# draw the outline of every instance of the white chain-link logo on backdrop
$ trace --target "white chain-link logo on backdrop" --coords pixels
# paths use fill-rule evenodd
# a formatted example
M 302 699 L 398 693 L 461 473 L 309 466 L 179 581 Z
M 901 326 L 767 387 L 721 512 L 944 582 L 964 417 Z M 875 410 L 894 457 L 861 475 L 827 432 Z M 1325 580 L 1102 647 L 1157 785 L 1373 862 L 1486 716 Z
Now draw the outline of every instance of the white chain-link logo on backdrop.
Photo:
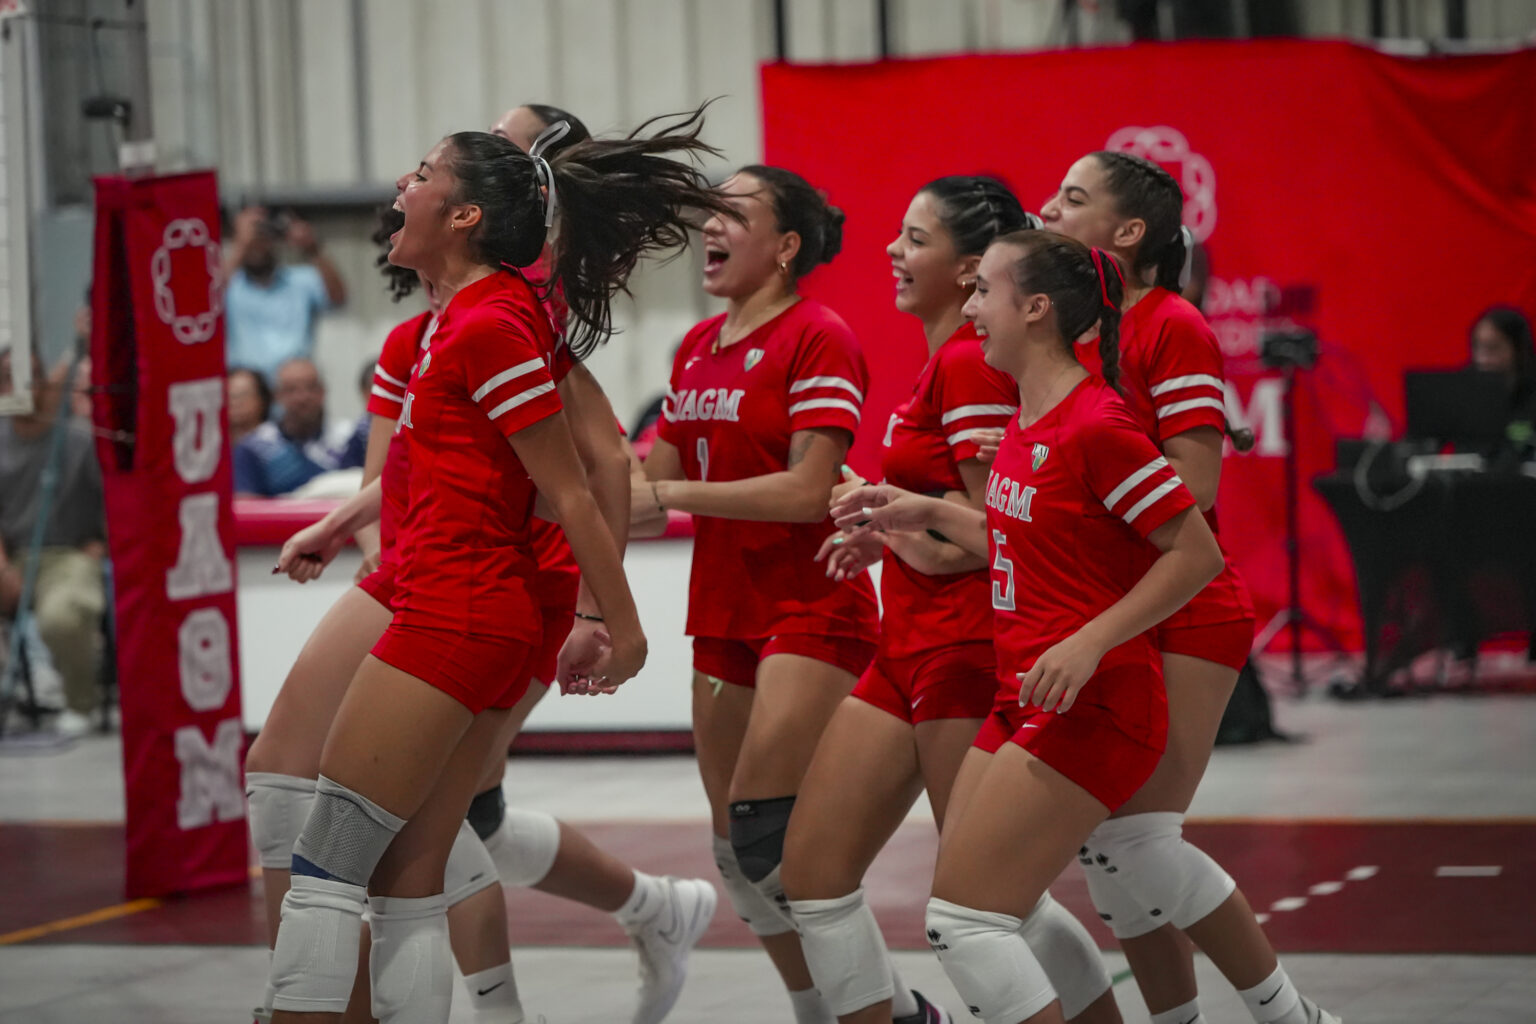
M 1116 131 L 1106 143 L 1106 150 L 1128 152 L 1148 159 L 1164 167 L 1179 181 L 1185 197 L 1183 221 L 1198 242 L 1205 242 L 1214 231 L 1217 219 L 1215 174 L 1210 160 L 1192 151 L 1186 137 L 1176 129 L 1165 125 L 1151 127 L 1129 126 Z
M 172 220 L 165 228 L 162 243 L 152 256 L 151 271 L 156 311 L 160 319 L 170 327 L 178 341 L 188 345 L 206 342 L 213 337 L 222 308 L 222 273 L 220 248 L 212 238 L 206 223 L 200 217 Z M 208 277 L 208 309 L 204 312 L 193 314 L 178 314 L 170 285 L 172 277 L 172 252 L 187 247 L 203 249 Z

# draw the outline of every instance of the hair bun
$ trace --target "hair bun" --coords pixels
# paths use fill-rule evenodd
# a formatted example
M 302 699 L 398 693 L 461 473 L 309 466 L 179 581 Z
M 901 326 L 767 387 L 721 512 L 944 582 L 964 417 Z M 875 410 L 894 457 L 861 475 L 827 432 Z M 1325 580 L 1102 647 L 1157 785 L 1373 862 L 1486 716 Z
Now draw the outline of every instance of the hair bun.
M 841 252 L 843 241 L 843 226 L 846 216 L 843 210 L 828 203 L 825 208 L 819 263 L 828 263 Z

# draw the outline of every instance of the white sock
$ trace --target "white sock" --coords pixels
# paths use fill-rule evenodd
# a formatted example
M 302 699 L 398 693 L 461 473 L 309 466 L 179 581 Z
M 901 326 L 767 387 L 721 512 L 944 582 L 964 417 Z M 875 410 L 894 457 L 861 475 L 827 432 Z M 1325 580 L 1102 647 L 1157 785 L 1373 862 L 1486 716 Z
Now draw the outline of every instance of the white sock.
M 634 874 L 635 880 L 634 888 L 628 900 L 612 914 L 622 926 L 628 928 L 640 925 L 651 919 L 664 907 L 666 899 L 666 888 L 663 880 L 636 870 Z
M 890 968 L 893 980 L 892 1011 L 893 1018 L 900 1018 L 913 1016 L 919 1012 L 919 1007 L 915 996 L 911 989 L 905 984 L 892 961 Z
M 1258 985 L 1239 993 L 1257 1024 L 1307 1024 L 1306 1009 L 1299 993 L 1282 966 L 1277 965 L 1275 971 L 1266 979 Z
M 510 961 L 464 977 L 464 982 L 477 1019 L 489 1024 L 523 1024 L 524 1013 L 519 997 L 512 966 Z
M 1151 1015 L 1151 1024 L 1209 1024 L 1199 1009 L 1198 998 L 1172 1009 Z
M 836 1019 L 816 988 L 810 988 L 805 990 L 788 992 L 795 1016 L 796 1024 L 837 1024 Z

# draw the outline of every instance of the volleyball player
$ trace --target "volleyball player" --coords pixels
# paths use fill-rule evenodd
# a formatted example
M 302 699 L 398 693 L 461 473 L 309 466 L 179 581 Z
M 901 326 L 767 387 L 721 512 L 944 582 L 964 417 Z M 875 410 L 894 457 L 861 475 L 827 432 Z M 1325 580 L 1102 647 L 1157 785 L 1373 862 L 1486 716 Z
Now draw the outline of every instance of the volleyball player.
M 1090 836 L 1081 858 L 1095 905 L 1121 943 L 1156 1024 L 1190 1024 L 1201 1021 L 1189 946 L 1176 932 L 1183 930 L 1239 991 L 1259 1024 L 1313 1024 L 1334 1019 L 1296 991 L 1237 884 L 1216 862 L 1182 838 L 1183 820 L 1211 755 L 1218 726 L 1253 641 L 1254 613 L 1245 583 L 1228 562 L 1218 578 L 1156 630 L 1169 706 L 1168 749 L 1147 784 Z M 1214 530 L 1226 424 L 1222 356 L 1213 332 L 1198 311 L 1179 296 L 1178 279 L 1186 257 L 1181 190 L 1172 176 L 1153 162 L 1122 152 L 1096 152 L 1076 161 L 1041 213 L 1048 227 L 1113 253 L 1130 271 L 1122 304 L 1120 373 L 1127 406 L 1197 500 Z M 1084 365 L 1098 369 L 1092 345 L 1078 346 Z
M 840 249 L 842 215 L 797 174 L 778 168 L 749 165 L 722 186 L 737 217 L 717 215 L 703 227 L 704 290 L 727 301 L 727 311 L 690 329 L 677 353 L 656 443 L 644 463 L 649 485 L 635 488 L 636 522 L 673 508 L 696 516 L 687 628 L 693 639 L 693 722 L 699 767 L 712 812 L 715 857 L 733 906 L 760 940 L 780 972 L 801 1024 L 831 1020 L 805 965 L 778 883 L 784 836 L 801 780 L 821 732 L 872 656 L 877 623 L 873 589 L 867 577 L 833 582 L 812 559 L 833 528 L 827 515 L 829 497 L 857 428 L 867 380 L 866 364 L 851 331 L 831 309 L 798 295 L 797 281 Z
M 815 752 L 787 834 L 783 878 L 812 976 L 833 1012 L 844 1022 L 939 1021 L 949 1018 L 898 982 L 860 883 L 870 864 L 924 787 L 941 829 L 956 771 L 994 701 L 996 668 L 986 559 L 924 533 L 887 532 L 846 544 L 844 534 L 831 535 L 821 549 L 835 578 L 860 571 L 883 551 L 881 632 L 876 658 L 832 718 Z M 1007 187 L 992 178 L 953 176 L 930 181 L 911 199 L 897 238 L 886 248 L 896 280 L 895 307 L 921 321 L 930 356 L 908 400 L 891 415 L 882 458 L 884 481 L 912 492 L 943 495 L 979 512 L 984 506 L 987 468 L 977 460 L 976 431 L 1003 426 L 1018 407 L 1018 389 L 1013 379 L 985 365 L 977 335 L 962 313 L 982 254 L 994 238 L 1033 221 Z M 1117 1021 L 1107 972 L 1096 948 L 1077 920 L 1045 896 L 1029 937 L 1048 960 L 1071 1017 Z M 1108 1014 L 1084 1013 L 1097 1000 Z
M 558 202 L 564 217 L 553 261 L 576 323 L 570 347 L 579 356 L 608 334 L 610 299 L 641 255 L 685 243 L 688 215 L 726 208 L 686 158 L 705 152 L 696 115 L 644 138 L 578 144 L 546 161 L 490 134 L 460 133 L 442 140 L 399 185 L 404 224 L 395 237 L 391 261 L 417 270 L 448 300 L 433 342 L 407 392 L 399 423 L 409 451 L 409 500 L 399 539 L 394 620 L 352 680 L 326 741 L 314 806 L 294 848 L 293 877 L 274 954 L 275 1020 L 299 1020 L 341 1012 L 354 974 L 349 938 L 358 933 L 366 885 L 372 889 L 373 1005 L 382 1020 L 447 1020 L 449 995 L 446 928 L 442 912 L 443 862 L 506 717 L 526 686 L 522 668 L 532 653 L 539 629 L 528 585 L 535 567 L 526 527 L 536 488 L 562 524 L 604 620 L 609 645 L 593 660 L 589 687 L 609 691 L 639 670 L 646 648 L 615 545 L 588 490 L 549 370 L 556 338 L 531 286 L 510 268 L 536 261 Z
M 927 938 L 973 1014 L 988 1024 L 1063 1021 L 1060 999 L 1023 936 L 1041 897 L 1092 830 L 1150 776 L 1161 754 L 1167 724 L 1158 657 L 1147 632 L 1188 600 L 1222 569 L 1221 553 L 1189 494 L 1114 392 L 1121 278 L 1112 256 L 1050 232 L 1026 231 L 1005 235 L 986 250 L 968 306 L 988 364 L 1011 375 L 1019 384 L 1020 411 L 1010 422 L 987 483 L 985 517 L 958 504 L 885 487 L 856 489 L 833 507 L 839 526 L 867 529 L 934 529 L 970 551 L 989 551 L 999 682 L 996 703 L 960 770 L 948 810 L 927 918 Z M 1076 359 L 1073 343 L 1098 324 L 1105 376 L 1091 375 Z

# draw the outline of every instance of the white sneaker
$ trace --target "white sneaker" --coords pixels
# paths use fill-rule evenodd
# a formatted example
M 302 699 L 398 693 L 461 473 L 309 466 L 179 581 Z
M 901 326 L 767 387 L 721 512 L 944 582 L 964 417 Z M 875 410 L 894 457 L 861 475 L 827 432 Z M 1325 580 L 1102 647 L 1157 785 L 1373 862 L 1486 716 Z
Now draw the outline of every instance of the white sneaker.
M 1303 997 L 1303 1002 L 1307 1012 L 1307 1018 L 1308 1024 L 1342 1024 L 1341 1019 Z
M 668 877 L 663 879 L 667 898 L 666 905 L 645 923 L 627 930 L 639 956 L 641 980 L 640 1001 L 633 1018 L 633 1024 L 657 1024 L 665 1018 L 678 999 L 686 977 L 689 957 L 693 947 L 709 925 L 717 905 L 717 895 L 713 886 L 704 879 L 679 879 Z
M 69 709 L 65 709 L 59 713 L 54 722 L 54 730 L 59 737 L 76 738 L 83 736 L 91 732 L 95 726 L 93 719 L 88 715 Z

